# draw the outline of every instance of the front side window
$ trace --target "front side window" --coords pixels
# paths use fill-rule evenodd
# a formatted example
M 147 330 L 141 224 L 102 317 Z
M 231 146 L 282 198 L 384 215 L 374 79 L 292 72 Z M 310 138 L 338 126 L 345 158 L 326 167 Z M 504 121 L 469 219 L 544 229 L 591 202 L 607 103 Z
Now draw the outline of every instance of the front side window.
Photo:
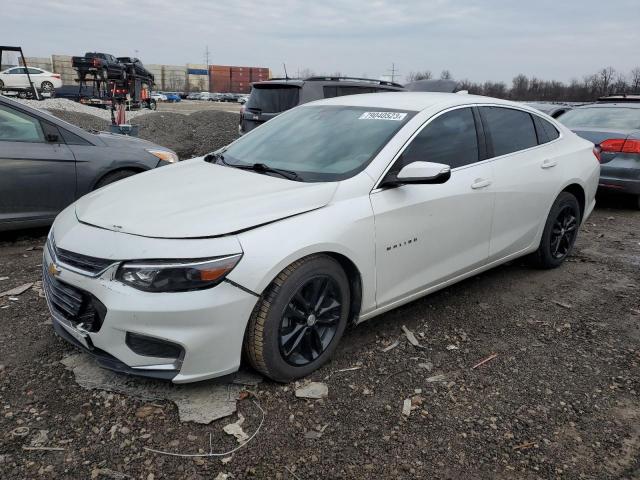
M 7 73 L 12 74 L 26 74 L 26 69 L 21 67 L 17 67 L 19 68 L 15 68 L 8 71 Z
M 19 111 L 0 105 L 0 141 L 38 142 L 44 142 L 44 134 L 40 122 L 36 119 Z
M 262 163 L 272 168 L 294 171 L 305 181 L 336 181 L 351 177 L 365 168 L 374 157 L 416 112 L 402 111 L 369 107 L 334 106 L 301 106 L 280 115 L 230 145 L 223 153 L 225 162 L 234 165 L 250 165 Z
M 474 118 L 471 108 L 460 108 L 443 114 L 437 117 L 424 128 L 420 132 L 412 141 L 410 145 L 405 149 L 393 170 L 398 171 L 407 164 L 417 161 L 423 161 L 444 164 L 454 168 L 474 163 L 479 160 L 478 143 Z
M 531 115 L 527 112 L 509 108 L 499 107 L 480 107 L 480 111 L 482 116 L 485 129 L 492 143 L 494 156 L 500 156 L 527 149 L 538 145 L 535 127 Z

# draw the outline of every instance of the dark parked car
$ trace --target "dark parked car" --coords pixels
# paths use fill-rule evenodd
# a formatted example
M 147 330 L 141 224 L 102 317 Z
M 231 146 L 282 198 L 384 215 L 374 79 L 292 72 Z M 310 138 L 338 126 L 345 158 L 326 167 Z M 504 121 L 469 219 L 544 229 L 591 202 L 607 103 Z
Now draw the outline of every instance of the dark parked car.
M 132 77 L 137 76 L 150 81 L 152 84 L 154 81 L 154 75 L 146 69 L 142 63 L 138 58 L 128 57 L 118 57 L 117 59 L 120 63 L 126 67 L 128 75 Z
M 529 106 L 538 110 L 554 118 L 557 118 L 561 115 L 572 109 L 573 107 L 569 105 L 554 103 L 527 102 L 526 102 L 525 103 Z
M 170 150 L 137 138 L 95 131 L 89 132 L 72 125 L 44 112 L 0 96 L 0 230 L 6 230 L 50 224 L 58 213 L 78 198 L 91 191 L 113 182 L 135 174 L 177 161 L 177 155 Z
M 602 99 L 597 103 L 576 108 L 560 116 L 558 120 L 570 128 L 577 134 L 599 146 L 601 159 L 601 172 L 599 188 L 606 190 L 635 195 L 638 208 L 640 208 L 640 96 L 626 96 L 622 98 L 609 97 Z
M 304 80 L 298 79 L 276 79 L 254 83 L 249 97 L 240 115 L 239 133 L 243 134 L 249 131 L 283 112 L 301 104 L 320 99 L 356 94 L 385 92 L 404 91 L 403 86 L 396 83 L 376 80 L 344 77 L 312 77 Z
M 95 52 L 87 52 L 83 57 L 77 56 L 72 57 L 72 65 L 78 72 L 81 80 L 85 78 L 87 74 L 91 74 L 103 80 L 109 79 L 112 80 L 125 80 L 127 75 L 127 69 L 116 57 L 110 54 Z

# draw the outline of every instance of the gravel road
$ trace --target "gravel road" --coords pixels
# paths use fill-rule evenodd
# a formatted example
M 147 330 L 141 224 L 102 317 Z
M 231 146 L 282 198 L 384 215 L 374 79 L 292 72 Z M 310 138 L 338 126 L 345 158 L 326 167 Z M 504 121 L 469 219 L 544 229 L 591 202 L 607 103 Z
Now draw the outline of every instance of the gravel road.
M 582 230 L 573 256 L 560 268 L 549 271 L 534 270 L 518 262 L 496 268 L 347 331 L 334 360 L 310 378 L 328 384 L 328 398 L 319 400 L 296 399 L 293 386 L 264 382 L 251 390 L 255 396 L 238 402 L 239 411 L 246 419 L 241 428 L 251 435 L 262 418 L 253 397 L 266 412 L 264 426 L 252 442 L 234 454 L 220 458 L 185 458 L 164 456 L 147 451 L 143 447 L 186 453 L 209 452 L 209 438 L 214 452 L 228 451 L 239 444 L 221 428 L 237 419 L 236 415 L 205 425 L 180 422 L 175 404 L 80 388 L 60 360 L 75 350 L 54 336 L 45 303 L 33 287 L 13 300 L 0 296 L 0 478 L 182 479 L 247 478 L 313 479 L 317 478 L 548 479 L 638 479 L 640 472 L 640 212 L 606 203 L 598 208 Z M 39 279 L 45 231 L 0 235 L 0 292 Z M 422 349 L 409 344 L 400 328 L 404 325 L 415 333 Z M 401 412 L 406 398 L 413 405 L 408 417 Z M 471 368 L 487 358 L 493 358 L 477 368 Z M 397 339 L 400 344 L 384 353 Z

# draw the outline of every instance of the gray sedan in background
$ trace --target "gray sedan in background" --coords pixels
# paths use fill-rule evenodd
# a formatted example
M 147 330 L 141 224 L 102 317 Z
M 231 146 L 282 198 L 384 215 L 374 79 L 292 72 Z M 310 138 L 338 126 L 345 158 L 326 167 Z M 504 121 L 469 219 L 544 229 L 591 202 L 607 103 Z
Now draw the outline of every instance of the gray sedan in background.
M 629 194 L 635 196 L 637 206 L 640 210 L 640 96 L 626 96 L 622 98 L 614 97 L 602 99 L 597 103 L 573 109 L 557 119 L 580 136 L 594 143 L 600 150 L 601 173 L 599 184 L 599 190 Z
M 177 155 L 171 150 L 137 138 L 103 132 L 89 132 L 61 120 L 45 112 L 29 107 L 0 95 L 0 231 L 49 225 L 60 211 L 86 193 L 123 178 L 177 161 Z

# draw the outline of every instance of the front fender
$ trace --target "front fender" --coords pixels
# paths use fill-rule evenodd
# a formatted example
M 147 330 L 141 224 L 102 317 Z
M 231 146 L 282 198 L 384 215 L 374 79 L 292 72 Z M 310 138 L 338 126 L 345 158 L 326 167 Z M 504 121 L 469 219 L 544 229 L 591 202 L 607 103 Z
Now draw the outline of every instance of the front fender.
M 238 234 L 238 238 L 244 252 L 243 259 L 229 275 L 229 279 L 257 293 L 261 294 L 284 268 L 299 259 L 312 254 L 325 252 L 339 254 L 349 259 L 356 267 L 360 274 L 362 282 L 362 308 L 360 312 L 365 313 L 375 308 L 375 252 L 374 219 L 368 197 L 362 196 L 332 203 L 322 208 L 291 217 Z

